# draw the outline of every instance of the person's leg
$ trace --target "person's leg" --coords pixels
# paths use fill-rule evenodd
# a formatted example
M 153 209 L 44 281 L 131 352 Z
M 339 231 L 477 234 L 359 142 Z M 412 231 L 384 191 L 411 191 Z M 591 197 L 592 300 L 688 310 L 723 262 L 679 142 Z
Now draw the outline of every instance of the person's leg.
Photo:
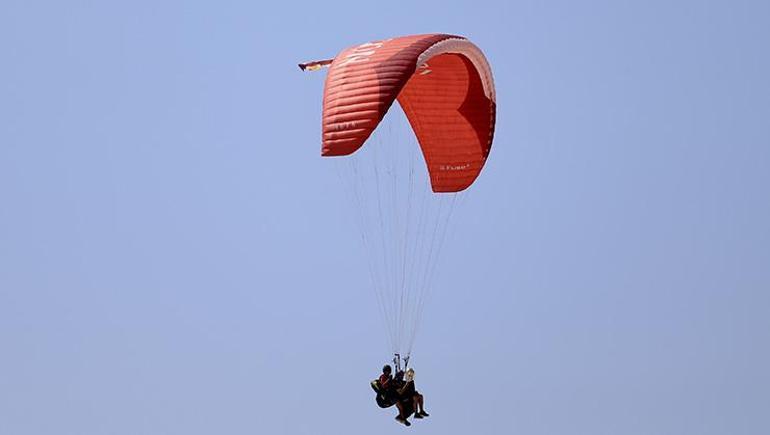
M 419 410 L 420 414 L 424 416 L 429 416 L 429 415 L 424 409 L 424 396 L 418 393 L 417 396 L 418 396 Z
M 412 398 L 413 407 L 414 411 L 414 418 L 418 419 L 422 419 L 424 417 L 423 416 L 420 411 L 421 403 L 419 399 L 419 394 L 415 394 Z
M 396 416 L 396 420 L 402 423 L 407 426 L 410 426 L 411 424 L 406 418 L 405 416 L 404 407 L 402 403 L 397 401 L 396 406 L 398 407 L 399 411 L 399 415 Z

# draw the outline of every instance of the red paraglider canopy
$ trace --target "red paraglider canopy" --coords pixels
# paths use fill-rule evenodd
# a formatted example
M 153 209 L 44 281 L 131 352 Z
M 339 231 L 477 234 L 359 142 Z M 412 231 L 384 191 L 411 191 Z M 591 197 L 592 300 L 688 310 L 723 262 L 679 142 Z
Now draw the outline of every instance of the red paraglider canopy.
M 300 65 L 312 70 L 330 64 L 324 92 L 322 125 L 323 133 L 322 156 L 339 156 L 351 154 L 360 148 L 380 122 L 397 97 L 416 135 L 426 161 L 433 192 L 455 192 L 463 190 L 472 184 L 480 172 L 490 151 L 495 125 L 495 93 L 491 70 L 482 52 L 464 37 L 442 34 L 428 34 L 401 37 L 366 43 L 343 50 L 332 62 L 320 61 Z

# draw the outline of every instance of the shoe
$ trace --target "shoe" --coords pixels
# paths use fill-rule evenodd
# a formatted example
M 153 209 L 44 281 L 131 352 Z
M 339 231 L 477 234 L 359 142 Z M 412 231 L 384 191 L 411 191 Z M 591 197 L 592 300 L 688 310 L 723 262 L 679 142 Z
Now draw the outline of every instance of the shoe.
M 409 421 L 403 418 L 399 415 L 395 417 L 395 419 L 406 426 L 410 426 L 411 424 Z
M 429 415 L 428 413 L 423 410 L 424 411 L 421 411 L 417 414 L 415 415 L 420 415 L 422 417 L 428 417 Z
M 418 413 L 415 413 L 414 416 L 415 419 L 420 419 L 424 418 L 422 414 Z

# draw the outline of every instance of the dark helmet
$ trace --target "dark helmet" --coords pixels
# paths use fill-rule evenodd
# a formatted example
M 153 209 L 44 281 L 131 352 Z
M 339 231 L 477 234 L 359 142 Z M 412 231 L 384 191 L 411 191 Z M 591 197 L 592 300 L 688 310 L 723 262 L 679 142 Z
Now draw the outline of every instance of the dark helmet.
M 395 376 L 395 379 L 399 380 L 403 380 L 404 375 L 404 371 L 401 370 L 397 372 Z
M 392 371 L 392 370 L 391 366 L 386 364 L 383 368 L 382 370 L 384 374 L 389 375 Z

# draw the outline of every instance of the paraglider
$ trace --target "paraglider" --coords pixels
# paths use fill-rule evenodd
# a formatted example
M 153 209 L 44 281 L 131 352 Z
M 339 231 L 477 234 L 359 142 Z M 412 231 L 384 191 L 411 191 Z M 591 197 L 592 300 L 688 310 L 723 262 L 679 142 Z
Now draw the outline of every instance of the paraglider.
M 414 389 L 414 370 L 407 367 L 421 316 L 435 273 L 437 261 L 457 199 L 478 177 L 489 155 L 495 130 L 496 100 L 491 68 L 480 49 L 464 37 L 445 34 L 425 34 L 399 37 L 365 43 L 345 49 L 334 58 L 298 64 L 304 72 L 328 68 L 323 94 L 321 155 L 325 157 L 343 157 L 339 171 L 347 182 L 348 192 L 355 206 L 363 244 L 369 259 L 370 275 L 386 327 L 397 371 L 393 378 L 391 366 L 386 366 L 379 378 L 371 383 L 379 407 L 398 406 L 398 421 L 408 425 L 407 418 L 415 412 L 415 418 L 424 418 L 423 397 Z M 383 141 L 365 146 L 396 99 L 420 147 L 399 141 Z M 426 176 L 419 175 L 422 167 Z
M 427 165 L 433 192 L 459 192 L 470 186 L 479 174 L 489 153 L 493 139 L 496 109 L 494 84 L 490 67 L 480 49 L 463 37 L 443 34 L 428 34 L 402 37 L 367 43 L 344 50 L 334 59 L 299 64 L 301 68 L 329 67 L 324 91 L 322 125 L 323 135 L 322 156 L 343 156 L 352 154 L 361 147 L 380 122 L 396 98 L 403 109 L 420 144 Z
M 429 416 L 424 407 L 424 396 L 417 391 L 414 384 L 415 372 L 411 367 L 405 371 L 399 369 L 396 374 L 395 378 L 391 375 L 392 369 L 390 365 L 384 365 L 382 373 L 379 378 L 371 382 L 371 386 L 377 394 L 376 399 L 377 404 L 382 408 L 387 408 L 395 405 L 399 412 L 396 418 L 397 421 L 408 426 L 412 424 L 407 419 L 413 414 L 415 419 L 421 419 Z

